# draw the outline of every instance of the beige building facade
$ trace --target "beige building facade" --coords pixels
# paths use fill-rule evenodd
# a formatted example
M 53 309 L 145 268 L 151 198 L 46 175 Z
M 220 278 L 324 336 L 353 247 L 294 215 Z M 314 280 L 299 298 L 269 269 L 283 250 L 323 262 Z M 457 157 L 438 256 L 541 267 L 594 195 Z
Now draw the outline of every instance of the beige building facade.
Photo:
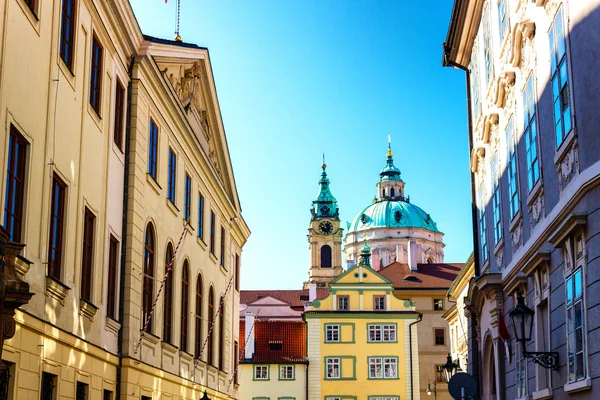
M 2 360 L 9 367 L 0 380 L 8 399 L 37 398 L 115 399 L 200 398 L 205 389 L 211 398 L 237 398 L 237 383 L 233 377 L 237 358 L 241 251 L 250 233 L 242 218 L 207 50 L 191 44 L 162 40 L 142 35 L 128 0 L 5 0 L 0 2 L 0 110 L 1 141 L 0 164 L 6 179 L 0 183 L 5 210 L 3 225 L 10 233 L 10 241 L 25 244 L 19 259 L 20 271 L 34 294 L 28 304 L 16 313 L 16 334 L 5 343 Z M 161 287 L 170 254 L 176 248 L 185 226 L 186 234 L 178 250 L 147 331 L 143 333 L 143 324 Z M 209 340 L 209 326 L 215 324 Z

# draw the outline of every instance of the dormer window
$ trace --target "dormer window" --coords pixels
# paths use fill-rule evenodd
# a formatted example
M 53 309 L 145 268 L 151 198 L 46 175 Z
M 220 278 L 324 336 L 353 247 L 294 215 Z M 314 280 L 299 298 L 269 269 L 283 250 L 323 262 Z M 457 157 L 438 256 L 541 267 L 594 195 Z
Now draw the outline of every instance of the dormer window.
M 338 310 L 349 310 L 349 297 L 347 296 L 337 296 L 337 305 Z
M 283 342 L 281 341 L 269 341 L 269 349 L 272 351 L 280 351 L 282 350 Z

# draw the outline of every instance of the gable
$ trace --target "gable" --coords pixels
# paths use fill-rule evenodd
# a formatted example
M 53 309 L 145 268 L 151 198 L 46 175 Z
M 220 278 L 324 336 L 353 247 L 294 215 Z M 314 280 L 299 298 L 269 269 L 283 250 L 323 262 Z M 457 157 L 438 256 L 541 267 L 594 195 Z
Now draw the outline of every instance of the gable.
M 176 100 L 182 112 L 194 135 L 195 141 L 202 151 L 209 166 L 221 183 L 227 196 L 237 211 L 241 211 L 225 133 L 212 72 L 208 50 L 197 46 L 189 47 L 181 47 L 176 42 L 162 41 L 158 43 L 152 43 L 148 50 L 157 66 L 168 89 Z
M 392 282 L 371 268 L 366 266 L 355 265 L 330 282 L 330 286 L 333 285 L 335 286 L 340 285 L 371 284 L 391 285 Z
M 266 296 L 248 304 L 248 305 L 257 306 L 261 305 L 264 306 L 285 306 L 289 307 L 291 305 L 288 303 L 270 296 Z

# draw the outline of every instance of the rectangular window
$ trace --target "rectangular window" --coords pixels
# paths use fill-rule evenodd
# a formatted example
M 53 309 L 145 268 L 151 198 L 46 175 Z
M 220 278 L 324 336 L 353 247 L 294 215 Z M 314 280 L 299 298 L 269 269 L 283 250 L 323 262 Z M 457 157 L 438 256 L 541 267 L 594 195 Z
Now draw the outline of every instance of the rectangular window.
M 91 303 L 93 268 L 93 259 L 95 220 L 94 215 L 86 206 L 84 216 L 83 241 L 82 260 L 81 293 L 81 298 Z
M 220 247 L 220 265 L 225 268 L 225 248 L 226 250 L 225 241 L 226 239 L 225 230 L 222 226 L 221 228 Z
M 113 400 L 113 392 L 108 390 L 104 389 L 103 394 L 103 400 Z
M 55 400 L 55 395 L 54 397 L 55 392 L 56 382 L 57 376 L 46 372 L 42 372 L 41 393 L 41 397 L 40 395 L 41 400 Z
M 88 398 L 88 393 L 89 389 L 88 385 L 82 382 L 77 382 L 76 387 L 76 400 L 87 400 Z
M 475 42 L 473 49 L 473 55 L 470 68 L 471 76 L 471 90 L 473 106 L 473 122 L 476 121 L 481 110 L 480 88 L 481 82 L 480 83 L 479 58 L 479 46 Z
M 494 70 L 493 67 L 492 43 L 491 41 L 491 29 L 489 21 L 490 19 L 490 15 L 489 8 L 486 8 L 482 18 L 483 18 L 483 30 L 484 52 L 485 83 L 484 87 L 487 89 L 493 77 Z
M 434 330 L 435 338 L 435 345 L 445 345 L 445 330 L 442 328 L 437 328 Z
M 498 0 L 498 13 L 499 33 L 500 37 L 499 43 L 502 44 L 503 40 L 506 36 L 508 31 L 509 25 L 509 19 L 508 15 L 509 15 L 507 7 L 507 0 Z
M 198 234 L 198 238 L 202 239 L 202 241 L 204 237 L 203 232 L 204 222 L 203 224 L 204 218 L 204 198 L 202 194 L 198 194 Z
M 386 297 L 384 296 L 373 296 L 374 304 L 374 310 L 384 310 L 386 309 L 385 304 Z
M 186 172 L 185 181 L 184 202 L 184 218 L 187 222 L 190 218 L 191 214 L 191 177 Z
M 114 138 L 113 136 L 114 142 L 121 151 L 123 151 L 124 110 L 126 101 L 125 96 L 125 88 L 121 83 L 119 79 L 117 79 L 116 86 L 115 103 Z
M 62 0 L 61 15 L 60 49 L 60 56 L 68 68 L 72 71 L 74 48 L 75 26 L 75 14 L 76 0 Z
M 349 310 L 349 297 L 347 296 L 337 296 L 337 309 L 340 310 Z
M 171 202 L 171 203 L 175 204 L 176 175 L 177 158 L 173 150 L 169 149 L 168 177 L 168 198 Z
M 479 202 L 478 211 L 479 220 L 478 223 L 479 231 L 479 235 L 481 254 L 481 262 L 482 264 L 486 262 L 488 257 L 487 238 L 486 226 L 485 195 L 485 184 L 482 184 L 478 192 L 478 204 Z
M 371 400 L 397 400 L 400 398 L 396 396 L 369 396 L 368 399 Z
M 556 141 L 557 149 L 561 144 L 570 131 L 572 126 L 571 121 L 567 66 L 566 48 L 564 35 L 563 22 L 563 11 L 561 6 L 555 17 L 549 32 L 551 59 L 551 71 L 552 89 L 554 105 L 554 118 Z
M 216 224 L 215 218 L 216 220 L 215 215 L 213 211 L 211 209 L 210 216 L 210 251 L 214 256 L 215 252 L 215 222 Z
M 294 373 L 294 365 L 281 365 L 279 369 L 279 379 L 282 380 L 292 380 L 295 378 Z
M 90 77 L 90 96 L 89 100 L 92 107 L 99 116 L 100 114 L 101 97 L 102 79 L 102 67 L 103 49 L 99 41 L 95 35 L 93 35 L 92 44 L 91 76 Z
M 492 206 L 494 225 L 494 244 L 497 244 L 503 236 L 502 229 L 501 201 L 500 194 L 499 173 L 498 153 L 496 152 L 493 157 L 491 166 L 492 170 Z
M 235 257 L 235 288 L 238 292 L 240 288 L 240 258 L 239 254 L 236 254 Z
M 518 166 L 516 152 L 516 145 L 513 121 L 512 115 L 509 119 L 506 129 L 507 157 L 507 167 L 509 200 L 510 216 L 511 222 L 519 210 L 519 197 L 517 181 L 518 171 Z
M 326 361 L 326 377 L 330 379 L 339 379 L 340 377 L 340 359 L 338 358 L 327 358 Z
M 537 136 L 536 117 L 536 108 L 534 94 L 534 77 L 532 72 L 528 78 L 523 93 L 524 134 L 525 140 L 527 164 L 528 191 L 531 191 L 539 179 L 540 175 L 539 169 Z
M 22 239 L 21 235 L 24 201 L 25 175 L 27 142 L 12 124 L 10 127 L 6 184 L 4 220 L 4 227 L 8 231 L 10 241 L 20 243 Z
M 446 383 L 445 376 L 443 365 L 435 365 L 435 376 L 436 382 L 442 383 Z
M 566 300 L 567 328 L 568 382 L 574 382 L 583 379 L 587 377 L 587 360 L 585 354 L 585 339 L 587 334 L 585 327 L 586 315 L 583 290 L 584 286 L 584 277 L 585 251 L 584 238 L 582 234 L 575 238 L 575 244 L 568 238 L 564 252 L 565 258 L 565 265 L 569 266 L 574 265 L 569 272 L 565 280 Z
M 238 378 L 238 366 L 240 357 L 239 352 L 239 345 L 237 341 L 234 341 L 234 357 L 232 357 L 233 361 L 233 367 L 234 375 L 233 380 L 234 378 L 234 384 L 238 384 L 239 383 Z M 199 352 L 196 353 L 199 354 Z
M 65 183 L 55 174 L 53 178 L 52 189 L 52 195 L 50 221 L 48 267 L 48 274 L 57 280 L 61 280 L 61 272 L 63 252 L 63 240 L 65 212 L 66 191 L 67 187 Z
M 325 342 L 339 342 L 340 340 L 340 326 L 338 325 L 327 325 L 325 328 Z
M 119 242 L 114 236 L 110 235 L 109 244 L 109 257 L 107 291 L 107 316 L 116 320 L 117 319 L 116 302 L 118 258 L 119 250 Z
M 149 140 L 148 151 L 148 173 L 156 182 L 157 178 L 157 159 L 158 137 L 158 128 L 154 121 L 150 118 Z
M 268 375 L 269 370 L 269 366 L 267 365 L 255 365 L 254 368 L 254 380 L 269 380 L 269 373 Z
M 434 299 L 433 302 L 433 309 L 436 311 L 442 311 L 444 310 L 443 303 L 443 299 Z
M 396 329 L 396 325 L 392 324 L 368 324 L 368 342 L 397 342 Z
M 369 357 L 369 379 L 397 379 L 397 358 L 393 357 Z

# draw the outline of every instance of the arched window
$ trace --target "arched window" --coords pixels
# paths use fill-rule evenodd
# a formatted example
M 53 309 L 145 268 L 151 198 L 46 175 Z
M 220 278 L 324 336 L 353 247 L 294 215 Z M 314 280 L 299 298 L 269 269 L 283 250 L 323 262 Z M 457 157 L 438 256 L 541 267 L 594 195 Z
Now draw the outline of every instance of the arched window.
M 331 268 L 332 266 L 332 259 L 331 248 L 329 245 L 325 245 L 321 247 L 320 252 L 320 258 L 321 262 L 320 264 L 321 268 Z
M 214 325 L 215 320 L 214 309 L 214 296 L 213 287 L 211 286 L 209 290 L 208 305 L 208 320 L 212 323 L 209 326 L 210 333 L 208 337 L 207 350 L 207 363 L 210 365 L 214 365 L 213 357 L 214 351 L 213 347 L 214 343 L 213 338 L 214 330 L 211 330 L 211 326 Z
M 195 337 L 195 358 L 199 358 L 201 349 L 203 344 L 201 339 L 202 335 L 202 275 L 198 274 L 196 289 L 196 305 L 195 303 L 196 310 L 195 315 L 196 313 Z
M 188 304 L 189 298 L 188 300 L 189 274 L 189 267 L 188 262 L 186 259 L 183 265 L 182 276 L 181 306 L 181 316 L 180 339 L 180 349 L 187 352 L 187 344 L 188 322 L 188 312 L 189 314 Z
M 384 187 L 382 194 L 383 192 L 383 196 L 381 197 L 386 197 L 386 192 Z
M 145 323 L 151 310 L 153 302 L 154 266 L 154 258 L 155 240 L 154 229 L 151 223 L 148 223 L 145 235 L 144 262 L 143 294 L 142 303 L 142 328 Z M 146 330 L 147 332 L 151 332 L 152 325 L 150 322 Z
M 395 197 L 395 189 L 393 188 L 391 188 L 391 197 Z
M 427 260 L 428 265 L 429 264 L 432 264 L 433 262 L 433 258 L 431 257 L 430 256 Z
M 219 369 L 224 370 L 225 364 L 225 348 L 226 350 L 225 341 L 225 320 L 224 316 L 225 304 L 223 296 L 221 296 L 220 304 L 221 306 L 219 312 L 219 344 L 220 348 L 219 361 Z
M 172 318 L 173 286 L 173 270 L 169 274 L 165 283 L 164 292 L 164 319 L 163 342 L 172 343 Z M 167 247 L 165 258 L 165 273 L 172 267 L 173 249 L 172 245 L 169 243 Z

